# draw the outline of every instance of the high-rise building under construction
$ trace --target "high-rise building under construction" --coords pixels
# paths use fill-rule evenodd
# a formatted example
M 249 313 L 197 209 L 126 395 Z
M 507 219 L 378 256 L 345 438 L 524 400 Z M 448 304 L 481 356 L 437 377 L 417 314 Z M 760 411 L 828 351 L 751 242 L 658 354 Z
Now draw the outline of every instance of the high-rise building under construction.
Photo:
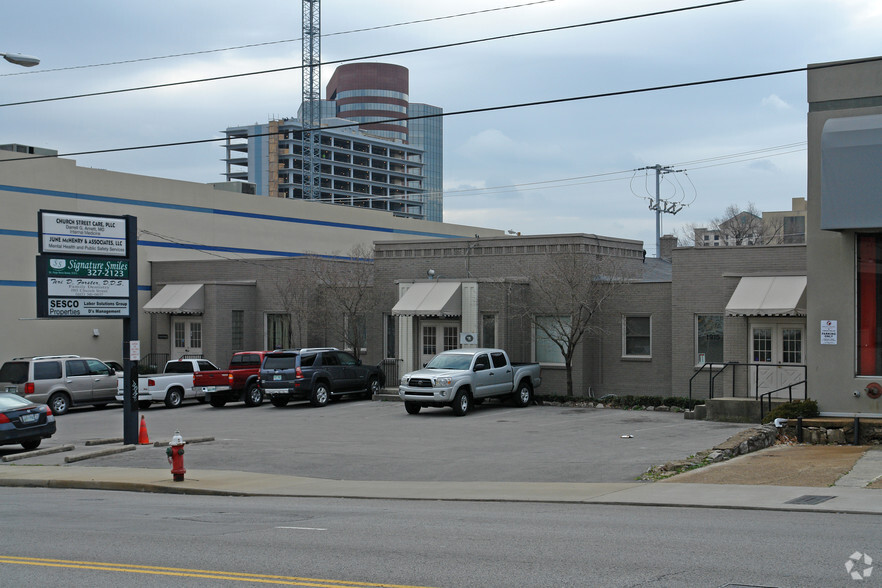
M 442 108 L 409 101 L 409 71 L 401 66 L 382 63 L 354 63 L 338 67 L 326 87 L 326 97 L 319 106 L 321 114 L 320 188 L 305 195 L 302 186 L 302 117 L 274 120 L 267 123 L 226 128 L 226 180 L 254 183 L 256 194 L 286 198 L 309 198 L 323 202 L 390 211 L 396 215 L 442 222 L 443 136 Z

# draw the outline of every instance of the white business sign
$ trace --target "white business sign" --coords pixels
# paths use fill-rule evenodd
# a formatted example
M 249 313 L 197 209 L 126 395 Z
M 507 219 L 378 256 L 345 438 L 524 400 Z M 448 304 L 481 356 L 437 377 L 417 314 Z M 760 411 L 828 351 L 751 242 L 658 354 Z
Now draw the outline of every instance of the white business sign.
M 41 211 L 42 217 L 42 252 L 47 253 L 51 252 L 75 255 L 99 255 L 126 256 L 126 219 L 100 216 L 88 216 Z
M 128 298 L 67 298 L 59 297 L 50 299 L 48 303 L 47 316 L 52 317 L 86 317 L 91 316 L 111 318 L 115 316 L 122 318 L 129 315 L 129 303 Z

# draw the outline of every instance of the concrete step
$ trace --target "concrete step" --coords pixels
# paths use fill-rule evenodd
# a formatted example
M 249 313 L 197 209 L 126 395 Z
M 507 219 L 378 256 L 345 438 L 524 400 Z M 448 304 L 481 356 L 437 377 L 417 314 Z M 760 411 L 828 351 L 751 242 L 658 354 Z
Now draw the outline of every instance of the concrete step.
M 747 423 L 761 423 L 761 414 L 769 413 L 768 401 L 765 401 L 765 406 L 761 408 L 761 401 L 750 398 L 715 398 L 706 400 L 704 419 L 713 421 Z M 773 409 L 782 404 L 787 403 L 788 399 L 772 399 L 771 408 Z

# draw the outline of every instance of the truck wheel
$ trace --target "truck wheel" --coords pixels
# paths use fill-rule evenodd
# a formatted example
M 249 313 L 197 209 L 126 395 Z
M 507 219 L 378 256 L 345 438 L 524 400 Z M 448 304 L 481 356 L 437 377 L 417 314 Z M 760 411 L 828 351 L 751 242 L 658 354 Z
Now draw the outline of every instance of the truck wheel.
M 70 400 L 66 393 L 59 392 L 52 395 L 47 403 L 51 409 L 54 415 L 58 416 L 67 413 L 70 407 Z
M 404 403 L 407 414 L 415 415 L 419 413 L 421 409 L 421 405 L 415 402 L 407 401 Z
M 317 382 L 314 386 L 310 398 L 310 404 L 315 407 L 322 407 L 328 404 L 330 394 L 328 385 L 322 382 Z
M 270 396 L 270 400 L 273 406 L 278 407 L 283 407 L 287 405 L 289 400 L 287 397 L 275 396 Z
M 140 410 L 144 410 L 149 409 L 152 403 L 151 401 L 147 400 L 141 400 L 143 401 L 138 401 L 138 407 Z
M 452 407 L 455 415 L 458 416 L 464 416 L 470 412 L 472 405 L 472 400 L 469 392 L 460 390 L 455 396 Z
M 251 407 L 262 405 L 263 400 L 263 395 L 262 391 L 256 383 L 251 383 L 246 388 L 244 396 L 244 402 L 246 406 Z
M 213 407 L 218 408 L 224 407 L 226 403 L 226 399 L 212 394 L 209 400 L 209 404 Z
M 166 397 L 164 401 L 166 407 L 171 408 L 175 408 L 179 407 L 182 403 L 183 398 L 180 389 L 176 388 L 172 388 L 172 389 L 168 391 Z
M 371 377 L 368 383 L 368 392 L 367 397 L 371 398 L 375 396 L 380 393 L 381 389 L 378 377 Z
M 513 402 L 516 407 L 528 407 L 532 400 L 532 388 L 529 382 L 524 381 L 519 384 L 512 396 Z

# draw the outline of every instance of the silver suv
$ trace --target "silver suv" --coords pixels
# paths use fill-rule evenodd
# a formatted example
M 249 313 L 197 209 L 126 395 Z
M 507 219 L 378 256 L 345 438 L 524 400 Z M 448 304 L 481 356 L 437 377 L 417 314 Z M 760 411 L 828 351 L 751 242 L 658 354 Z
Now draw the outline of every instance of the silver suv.
M 114 401 L 117 390 L 117 378 L 113 369 L 98 359 L 81 357 L 76 355 L 57 355 L 53 356 L 21 357 L 5 362 L 0 369 L 0 392 L 7 392 L 17 394 L 32 402 L 48 404 L 56 416 L 66 413 L 71 406 L 86 405 L 94 405 L 100 407 Z

